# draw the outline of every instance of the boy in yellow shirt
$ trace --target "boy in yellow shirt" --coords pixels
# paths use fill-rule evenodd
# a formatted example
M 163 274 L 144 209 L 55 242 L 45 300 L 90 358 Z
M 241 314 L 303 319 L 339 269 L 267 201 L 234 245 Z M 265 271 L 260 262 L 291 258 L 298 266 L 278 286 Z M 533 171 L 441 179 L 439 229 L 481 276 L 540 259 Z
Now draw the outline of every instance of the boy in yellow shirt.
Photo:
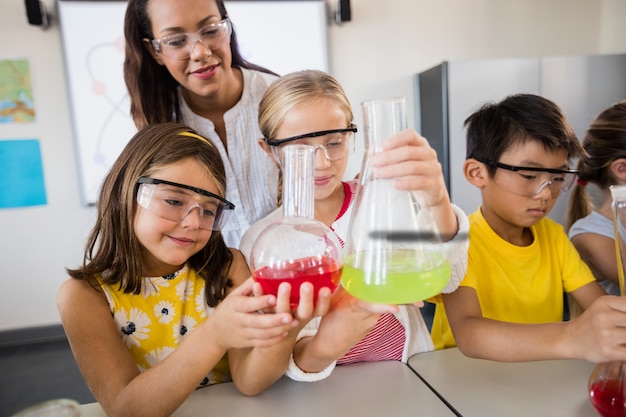
M 464 172 L 468 181 L 481 190 L 482 206 L 470 216 L 468 271 L 456 292 L 444 295 L 435 312 L 432 334 L 436 349 L 458 345 L 464 355 L 503 361 L 521 361 L 566 358 L 579 358 L 597 362 L 626 358 L 626 298 L 607 296 L 578 254 L 560 225 L 547 217 L 560 193 L 565 190 L 576 180 L 576 171 L 569 169 L 571 160 L 582 155 L 583 151 L 578 139 L 557 105 L 541 96 L 520 94 L 508 97 L 499 103 L 485 105 L 466 120 L 467 150 Z M 565 291 L 586 311 L 574 320 L 562 322 Z

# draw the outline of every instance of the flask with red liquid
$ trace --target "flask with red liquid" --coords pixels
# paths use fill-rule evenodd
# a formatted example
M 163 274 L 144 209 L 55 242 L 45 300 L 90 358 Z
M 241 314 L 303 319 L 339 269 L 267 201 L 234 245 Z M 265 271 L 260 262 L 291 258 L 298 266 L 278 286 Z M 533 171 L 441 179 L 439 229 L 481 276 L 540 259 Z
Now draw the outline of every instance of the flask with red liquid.
M 589 394 L 591 402 L 596 411 L 603 417 L 626 417 L 626 364 L 622 362 L 611 362 L 596 365 L 589 379 Z M 621 297 L 625 295 L 624 280 L 624 262 L 626 258 L 626 185 L 610 186 L 612 201 L 612 208 L 615 233 L 615 240 L 620 292 Z
M 282 199 L 283 217 L 264 229 L 253 244 L 250 257 L 250 264 L 253 278 L 260 283 L 265 294 L 277 294 L 279 284 L 286 281 L 291 283 L 291 306 L 299 304 L 299 295 L 300 285 L 304 282 L 313 283 L 315 302 L 320 288 L 328 287 L 331 291 L 335 290 L 340 280 L 343 266 L 341 258 L 341 244 L 333 231 L 323 223 L 314 218 L 314 159 L 317 148 L 308 145 L 292 144 L 283 147 L 281 166 L 283 174 L 282 179 Z

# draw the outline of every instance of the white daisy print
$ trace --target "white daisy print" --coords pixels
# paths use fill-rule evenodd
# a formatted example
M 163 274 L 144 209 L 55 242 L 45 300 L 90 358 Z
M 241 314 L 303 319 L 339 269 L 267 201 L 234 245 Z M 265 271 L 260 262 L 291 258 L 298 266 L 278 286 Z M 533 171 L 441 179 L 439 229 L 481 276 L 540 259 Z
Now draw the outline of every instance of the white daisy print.
M 153 310 L 155 317 L 157 317 L 158 321 L 163 324 L 167 324 L 171 322 L 175 315 L 175 307 L 170 301 L 166 300 L 162 300 L 155 305 Z
M 173 335 L 174 339 L 178 341 L 195 329 L 197 324 L 196 320 L 192 317 L 185 314 L 181 319 L 181 321 L 174 326 L 173 331 Z
M 162 361 L 174 351 L 174 348 L 166 346 L 164 347 L 155 349 L 148 353 L 145 357 L 146 362 L 149 364 L 149 367 L 153 367 Z
M 144 278 L 144 284 L 141 291 L 143 298 L 146 299 L 151 296 L 159 293 L 159 287 L 169 287 L 171 283 L 167 280 L 163 279 L 159 277 L 159 278 Z
M 195 295 L 195 300 L 196 310 L 200 317 L 201 318 L 205 318 L 207 315 L 207 310 L 208 306 L 206 300 L 204 291 L 200 291 Z
M 176 286 L 176 292 L 177 296 L 180 300 L 184 302 L 190 299 L 193 294 L 194 290 L 194 285 L 192 281 L 188 280 L 181 280 Z
M 201 386 L 212 385 L 218 383 L 218 381 L 214 372 L 211 371 L 208 376 L 203 379 L 203 380 L 200 384 Z
M 114 319 L 118 326 L 118 329 L 123 340 L 129 349 L 131 345 L 140 346 L 140 340 L 148 339 L 150 330 L 149 326 L 151 322 L 148 316 L 139 309 L 133 307 L 130 311 L 130 315 L 126 313 L 126 309 L 123 308 L 119 311 L 115 312 Z

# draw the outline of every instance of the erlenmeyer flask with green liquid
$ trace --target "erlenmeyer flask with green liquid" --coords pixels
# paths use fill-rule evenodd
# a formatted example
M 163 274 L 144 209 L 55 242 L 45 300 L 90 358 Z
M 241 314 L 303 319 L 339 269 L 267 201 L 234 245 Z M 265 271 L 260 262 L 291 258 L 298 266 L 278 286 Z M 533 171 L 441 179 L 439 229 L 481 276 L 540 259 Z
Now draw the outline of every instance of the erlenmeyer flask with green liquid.
M 375 178 L 369 162 L 371 155 L 380 152 L 384 139 L 406 128 L 406 98 L 392 98 L 379 100 L 372 100 L 362 103 L 366 150 L 359 178 L 359 182 L 345 248 L 344 267 L 341 282 L 346 291 L 356 297 L 369 302 L 392 304 L 407 304 L 424 300 L 441 292 L 450 279 L 450 268 L 437 227 L 429 208 L 424 202 L 419 192 L 395 189 L 393 184 L 394 179 Z

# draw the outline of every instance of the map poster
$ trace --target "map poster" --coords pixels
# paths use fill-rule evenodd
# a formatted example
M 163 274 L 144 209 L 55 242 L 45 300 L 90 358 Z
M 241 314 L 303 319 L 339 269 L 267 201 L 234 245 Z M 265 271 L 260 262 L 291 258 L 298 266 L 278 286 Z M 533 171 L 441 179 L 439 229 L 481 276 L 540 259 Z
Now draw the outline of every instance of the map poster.
M 31 123 L 35 121 L 35 110 L 31 84 L 31 80 L 28 59 L 16 60 L 0 59 L 0 123 Z

